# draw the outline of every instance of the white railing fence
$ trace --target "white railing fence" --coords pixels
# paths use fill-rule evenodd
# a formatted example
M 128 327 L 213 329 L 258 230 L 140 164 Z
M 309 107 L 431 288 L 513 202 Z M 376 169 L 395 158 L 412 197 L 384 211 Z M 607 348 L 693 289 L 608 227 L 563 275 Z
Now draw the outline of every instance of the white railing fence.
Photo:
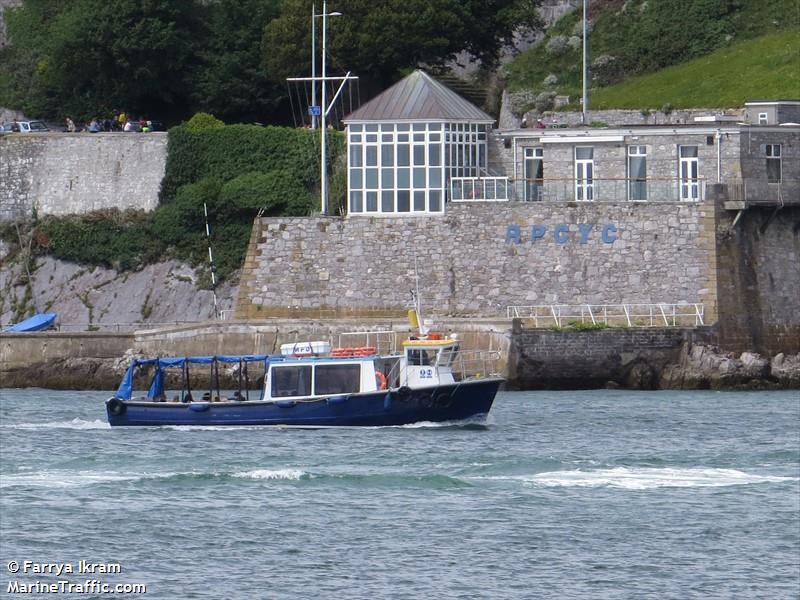
M 517 306 L 508 306 L 506 315 L 508 319 L 518 318 L 532 321 L 535 328 L 563 327 L 579 323 L 583 325 L 601 325 L 623 327 L 667 327 L 704 325 L 704 305 L 688 303 L 654 303 L 650 304 L 591 304 L 569 305 L 564 304 Z

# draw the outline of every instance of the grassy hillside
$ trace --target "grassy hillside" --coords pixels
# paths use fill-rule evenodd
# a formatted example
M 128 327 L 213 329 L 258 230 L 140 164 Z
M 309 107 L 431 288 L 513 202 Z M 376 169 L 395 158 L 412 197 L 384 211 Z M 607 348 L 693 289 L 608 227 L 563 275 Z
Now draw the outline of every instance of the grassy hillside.
M 800 27 L 738 43 L 703 57 L 647 75 L 632 78 L 618 85 L 592 90 L 589 106 L 594 109 L 609 108 L 659 108 L 668 103 L 677 108 L 742 106 L 746 100 L 800 99 Z
M 620 84 L 631 78 L 650 74 L 720 52 L 730 51 L 740 71 L 732 70 L 726 77 L 724 87 L 737 88 L 742 81 L 742 92 L 734 92 L 734 97 L 753 97 L 752 86 L 759 91 L 755 96 L 762 97 L 771 92 L 764 88 L 764 66 L 769 71 L 778 66 L 783 74 L 793 63 L 791 49 L 781 45 L 783 39 L 797 47 L 797 30 L 800 26 L 800 0 L 624 0 L 597 0 L 593 5 L 589 43 L 590 85 L 593 90 Z M 580 95 L 582 82 L 581 64 L 582 49 L 580 11 L 573 11 L 550 28 L 543 42 L 515 58 L 506 68 L 507 86 L 510 91 L 527 90 L 534 95 L 561 94 L 577 99 Z M 757 57 L 739 56 L 738 50 L 743 42 L 769 36 L 749 49 L 757 54 L 769 53 L 776 61 L 759 62 Z M 791 78 L 782 85 L 769 83 L 779 95 L 798 96 L 797 92 L 791 93 Z M 789 37 L 771 38 L 772 34 L 784 34 Z M 666 102 L 677 103 L 669 99 L 656 103 L 660 107 Z M 620 106 L 629 106 L 626 96 Z M 712 66 L 702 77 L 714 72 Z M 750 86 L 747 79 L 760 82 Z

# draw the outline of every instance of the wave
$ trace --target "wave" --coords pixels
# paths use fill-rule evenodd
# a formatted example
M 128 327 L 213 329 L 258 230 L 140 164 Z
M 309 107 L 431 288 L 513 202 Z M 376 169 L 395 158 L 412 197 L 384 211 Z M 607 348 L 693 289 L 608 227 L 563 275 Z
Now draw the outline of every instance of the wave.
M 444 421 L 438 422 L 422 421 L 404 425 L 394 426 L 403 429 L 425 429 L 452 428 L 485 429 L 492 423 L 487 414 L 482 414 L 459 420 Z
M 242 471 L 233 473 L 232 477 L 245 479 L 286 480 L 292 480 L 296 481 L 302 479 L 308 479 L 311 475 L 299 469 L 279 469 L 275 470 L 263 469 L 254 469 L 256 470 Z
M 517 476 L 505 478 L 520 480 L 525 484 L 546 487 L 608 487 L 632 490 L 643 490 L 667 487 L 683 488 L 706 487 L 718 487 L 767 483 L 780 483 L 790 481 L 800 481 L 800 478 L 749 474 L 735 469 L 699 468 L 636 468 L 618 467 L 609 469 L 601 469 L 592 471 L 580 470 L 545 472 L 527 476 Z
M 106 429 L 111 429 L 109 422 L 96 419 L 92 421 L 87 421 L 79 418 L 75 418 L 69 421 L 62 421 L 38 423 L 21 423 L 17 424 L 3 425 L 3 428 L 28 430 L 45 429 L 64 429 L 83 430 Z

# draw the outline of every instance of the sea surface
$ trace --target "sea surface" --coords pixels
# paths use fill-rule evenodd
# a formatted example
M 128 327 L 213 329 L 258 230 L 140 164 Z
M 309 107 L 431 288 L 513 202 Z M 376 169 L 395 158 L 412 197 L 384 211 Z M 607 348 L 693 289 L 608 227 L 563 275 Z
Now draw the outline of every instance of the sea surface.
M 147 592 L 116 597 L 247 599 L 273 598 L 346 599 L 722 598 L 795 599 L 800 597 L 800 395 L 796 392 L 742 393 L 592 391 L 499 393 L 489 419 L 469 424 L 311 430 L 268 428 L 109 428 L 102 403 L 109 393 L 3 389 L 0 400 L 0 596 L 108 598 L 99 593 L 8 594 L 9 582 L 145 584 Z M 121 565 L 118 573 L 24 573 L 25 562 L 68 565 L 77 571 L 81 562 Z

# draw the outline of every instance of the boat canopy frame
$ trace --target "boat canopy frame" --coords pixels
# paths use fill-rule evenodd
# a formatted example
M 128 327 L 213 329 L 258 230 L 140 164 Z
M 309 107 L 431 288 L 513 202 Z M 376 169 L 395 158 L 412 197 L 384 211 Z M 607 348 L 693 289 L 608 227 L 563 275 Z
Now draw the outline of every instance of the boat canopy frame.
M 214 355 L 210 356 L 180 357 L 135 358 L 129 366 L 117 390 L 115 397 L 124 400 L 131 400 L 133 393 L 133 380 L 137 369 L 154 365 L 155 371 L 146 397 L 151 401 L 163 395 L 165 382 L 164 369 L 181 369 L 183 377 L 182 391 L 187 391 L 185 396 L 182 392 L 181 402 L 185 401 L 186 396 L 191 396 L 191 390 L 189 385 L 188 368 L 190 364 L 211 365 L 212 383 L 216 382 L 217 391 L 219 396 L 219 374 L 218 367 L 219 363 L 232 364 L 239 364 L 239 394 L 242 390 L 242 377 L 247 378 L 247 364 L 252 363 L 264 363 L 265 373 L 269 366 L 270 359 L 280 359 L 270 355 Z M 245 392 L 249 392 L 249 385 L 245 382 Z

